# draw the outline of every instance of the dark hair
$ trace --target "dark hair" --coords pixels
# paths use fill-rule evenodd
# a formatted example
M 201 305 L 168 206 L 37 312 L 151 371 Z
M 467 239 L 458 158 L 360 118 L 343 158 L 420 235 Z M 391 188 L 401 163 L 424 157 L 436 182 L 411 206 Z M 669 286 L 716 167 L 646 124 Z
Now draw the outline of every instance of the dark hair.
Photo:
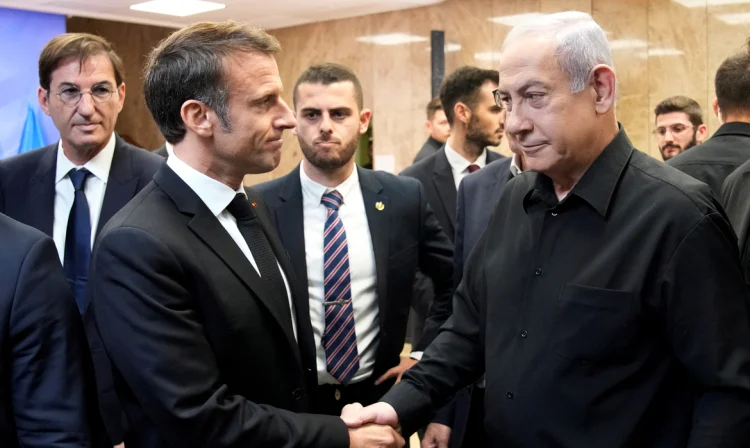
M 443 110 L 443 106 L 441 101 L 439 97 L 435 97 L 428 103 L 426 108 L 427 120 L 433 120 L 436 112 L 440 110 Z
M 490 70 L 469 66 L 465 66 L 458 69 L 448 76 L 443 82 L 440 89 L 440 96 L 447 119 L 450 125 L 453 126 L 455 116 L 454 111 L 455 105 L 459 103 L 464 104 L 473 110 L 476 106 L 479 91 L 486 82 L 492 82 L 496 84 L 499 82 L 499 72 L 495 70 Z
M 723 114 L 750 111 L 750 54 L 746 51 L 729 57 L 721 64 L 716 73 L 715 78 L 715 89 L 719 107 Z
M 350 82 L 354 85 L 357 105 L 361 110 L 363 107 L 363 93 L 360 81 L 352 70 L 342 65 L 333 63 L 323 63 L 311 66 L 304 71 L 296 81 L 293 92 L 293 103 L 296 110 L 298 95 L 298 87 L 304 83 L 328 85 L 341 82 Z
M 105 54 L 109 59 L 113 67 L 116 85 L 117 88 L 124 80 L 124 72 L 122 60 L 115 52 L 111 44 L 102 37 L 86 33 L 65 33 L 52 38 L 45 46 L 42 51 L 38 63 L 38 70 L 40 86 L 45 90 L 50 91 L 52 74 L 63 60 L 73 57 L 77 58 L 81 66 L 88 59 L 99 54 Z
M 180 142 L 186 134 L 186 128 L 181 116 L 181 107 L 188 100 L 200 101 L 215 111 L 225 130 L 230 131 L 228 104 L 229 91 L 225 77 L 225 60 L 234 54 L 258 52 L 271 55 L 279 52 L 282 48 L 276 39 L 260 29 L 230 21 L 224 22 L 199 22 L 177 31 L 165 39 L 150 53 L 144 72 L 144 93 L 147 106 L 166 140 L 173 144 Z
M 678 95 L 678 96 L 669 97 L 658 103 L 654 110 L 655 117 L 657 116 L 675 112 L 681 112 L 686 114 L 693 126 L 699 126 L 703 124 L 702 110 L 699 104 L 694 100 L 685 96 Z

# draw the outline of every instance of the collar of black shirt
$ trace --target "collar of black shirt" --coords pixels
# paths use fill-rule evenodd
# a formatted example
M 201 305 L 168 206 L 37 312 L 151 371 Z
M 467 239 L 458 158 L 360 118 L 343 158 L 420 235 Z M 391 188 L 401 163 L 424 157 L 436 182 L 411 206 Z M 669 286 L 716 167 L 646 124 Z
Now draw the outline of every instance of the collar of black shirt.
M 717 129 L 712 138 L 717 136 L 728 135 L 733 135 L 750 136 L 750 123 L 742 122 L 729 122 L 723 124 Z
M 555 193 L 552 180 L 544 174 L 538 172 L 531 174 L 535 177 L 529 181 L 529 188 L 524 197 L 523 203 L 524 209 L 528 214 L 531 206 L 542 202 L 548 206 L 547 208 L 564 207 L 571 197 L 578 197 L 597 210 L 602 217 L 606 217 L 607 212 L 614 192 L 634 149 L 623 127 L 620 124 L 620 130 L 613 140 L 609 143 L 576 185 L 567 197 L 559 202 Z

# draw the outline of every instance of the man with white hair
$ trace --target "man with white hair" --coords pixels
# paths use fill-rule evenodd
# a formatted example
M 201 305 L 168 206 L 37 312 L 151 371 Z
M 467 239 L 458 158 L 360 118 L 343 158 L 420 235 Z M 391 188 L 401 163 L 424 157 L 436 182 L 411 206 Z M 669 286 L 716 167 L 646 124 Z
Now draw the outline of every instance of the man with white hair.
M 506 131 L 512 148 L 525 154 L 525 171 L 505 185 L 485 233 L 469 258 L 453 302 L 453 314 L 417 365 L 378 403 L 366 408 L 354 404 L 344 410 L 342 418 L 352 427 L 368 422 L 401 426 L 405 434 L 421 424 L 454 393 L 486 372 L 485 421 L 489 447 L 747 447 L 750 433 L 750 309 L 731 227 L 707 186 L 634 149 L 615 117 L 616 77 L 604 31 L 586 14 L 570 12 L 550 15 L 514 29 L 504 43 L 497 100 L 507 108 Z

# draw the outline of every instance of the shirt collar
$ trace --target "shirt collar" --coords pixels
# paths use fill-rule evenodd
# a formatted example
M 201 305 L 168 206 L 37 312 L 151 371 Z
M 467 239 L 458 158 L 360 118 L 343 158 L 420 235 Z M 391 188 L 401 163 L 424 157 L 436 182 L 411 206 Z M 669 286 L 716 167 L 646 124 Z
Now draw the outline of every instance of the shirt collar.
M 86 168 L 91 174 L 99 179 L 106 184 L 108 180 L 110 170 L 114 154 L 116 139 L 113 133 L 105 147 L 94 157 L 82 166 L 78 166 L 68 159 L 63 150 L 63 143 L 61 139 L 58 144 L 55 183 L 56 184 L 65 178 L 72 169 Z
M 217 218 L 227 207 L 238 193 L 246 195 L 242 183 L 234 190 L 226 185 L 196 170 L 172 153 L 167 160 L 167 164 L 199 197 L 209 209 Z
M 347 204 L 347 198 L 351 198 L 359 186 L 358 171 L 356 165 L 350 175 L 346 180 L 339 185 L 333 188 L 322 185 L 314 181 L 305 173 L 304 164 L 309 163 L 303 159 L 300 168 L 300 175 L 301 187 L 305 195 L 314 199 L 316 203 L 320 203 L 324 194 L 328 193 L 334 190 L 338 191 L 341 195 L 343 199 L 343 203 Z
M 606 217 L 616 187 L 629 161 L 634 149 L 622 126 L 615 137 L 606 147 L 584 174 L 564 201 L 572 196 L 576 196 L 584 200 L 597 210 L 602 217 Z M 557 201 L 552 180 L 543 173 L 534 173 L 536 177 L 531 183 L 523 202 L 524 208 L 527 212 L 530 205 L 541 200 L 552 206 L 556 205 Z
M 519 155 L 514 153 L 513 153 L 511 157 L 510 167 L 510 171 L 512 175 L 514 177 L 522 173 L 523 171 L 520 167 L 518 160 Z
M 454 172 L 461 173 L 467 170 L 470 165 L 474 164 L 482 168 L 486 166 L 487 150 L 485 147 L 474 163 L 468 161 L 451 147 L 449 141 L 446 141 L 445 146 L 445 151 L 446 157 Z

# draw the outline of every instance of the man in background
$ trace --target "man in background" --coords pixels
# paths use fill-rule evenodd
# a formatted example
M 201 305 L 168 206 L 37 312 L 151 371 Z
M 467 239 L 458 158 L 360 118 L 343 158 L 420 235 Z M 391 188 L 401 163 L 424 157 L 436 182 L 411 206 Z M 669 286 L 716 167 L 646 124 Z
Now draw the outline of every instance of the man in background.
M 417 154 L 413 162 L 413 164 L 427 157 L 436 153 L 446 142 L 450 134 L 450 126 L 447 120 L 440 98 L 436 97 L 428 103 L 426 109 L 427 119 L 425 123 L 425 127 L 429 135 L 427 140 Z
M 108 220 L 149 183 L 163 161 L 160 157 L 126 143 L 114 131 L 118 115 L 123 107 L 126 90 L 122 61 L 108 42 L 99 36 L 79 33 L 57 35 L 43 48 L 39 61 L 39 80 L 38 99 L 44 113 L 50 116 L 60 134 L 60 141 L 49 146 L 0 161 L 0 211 L 18 221 L 36 228 L 53 238 L 68 281 L 80 313 L 87 309 L 86 289 L 91 251 L 95 238 Z M 123 440 L 122 412 L 115 395 L 106 355 L 95 333 L 88 332 L 95 364 L 103 417 L 113 445 Z
M 701 144 L 707 137 L 707 128 L 703 121 L 701 108 L 695 100 L 684 96 L 674 96 L 664 100 L 655 107 L 655 134 L 658 140 L 658 145 L 662 158 L 666 161 L 696 145 Z
M 687 152 L 680 154 L 668 161 L 668 164 L 709 185 L 718 199 L 722 193 L 722 187 L 727 177 L 741 165 L 750 159 L 750 52 L 745 51 L 728 58 L 720 65 L 715 76 L 715 87 L 716 97 L 713 102 L 713 109 L 721 124 L 711 138 Z M 723 204 L 734 210 L 736 206 L 746 204 L 749 198 L 745 197 L 738 203 L 733 199 Z

